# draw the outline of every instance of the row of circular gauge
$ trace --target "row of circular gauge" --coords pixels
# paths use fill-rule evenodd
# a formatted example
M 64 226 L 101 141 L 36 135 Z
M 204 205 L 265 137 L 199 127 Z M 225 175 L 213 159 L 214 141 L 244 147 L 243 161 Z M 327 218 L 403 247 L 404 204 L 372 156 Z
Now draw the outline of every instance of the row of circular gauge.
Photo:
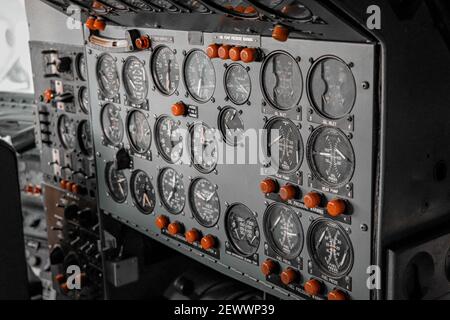
M 217 186 L 205 178 L 196 178 L 191 181 L 187 197 L 183 180 L 183 176 L 172 168 L 168 167 L 161 170 L 157 182 L 158 193 L 162 204 L 167 211 L 175 215 L 181 214 L 185 208 L 187 198 L 193 216 L 201 226 L 208 228 L 216 226 L 219 221 L 221 209 Z M 351 242 L 346 232 L 334 222 L 326 219 L 319 219 L 312 224 L 307 235 L 309 252 L 312 258 L 323 272 L 333 277 L 339 277 L 348 273 L 353 265 L 353 251 Z M 274 203 L 267 208 L 263 219 L 265 236 L 272 249 L 279 255 L 288 260 L 292 260 L 299 256 L 303 249 L 304 241 L 304 230 L 298 215 L 294 210 L 284 204 Z M 257 252 L 261 239 L 260 231 L 255 214 L 246 206 L 242 204 L 235 204 L 227 207 L 225 218 L 225 228 L 229 241 L 242 256 L 252 256 Z M 131 176 L 130 183 L 130 191 L 134 204 L 143 214 L 150 214 L 154 211 L 156 204 L 156 192 L 150 177 L 143 170 L 134 170 Z M 128 181 L 123 171 L 117 170 L 111 161 L 106 167 L 105 172 L 106 184 L 111 198 L 117 202 L 122 203 L 128 199 Z
M 314 19 L 313 12 L 299 0 L 255 0 L 251 1 L 243 0 L 118 0 L 100 0 L 99 2 L 116 11 L 120 11 L 135 10 L 140 10 L 154 12 L 162 11 L 171 13 L 182 12 L 190 12 L 206 14 L 215 12 L 219 12 L 242 18 L 256 19 L 259 15 L 258 11 L 265 16 L 295 22 L 308 22 Z M 102 10 L 106 10 L 105 6 L 100 7 L 98 4 L 92 8 L 102 14 Z
M 291 174 L 298 171 L 303 161 L 306 152 L 308 163 L 315 177 L 324 184 L 333 187 L 339 187 L 348 183 L 352 178 L 355 168 L 355 157 L 352 145 L 348 137 L 341 130 L 331 127 L 323 126 L 316 129 L 309 138 L 305 152 L 301 134 L 297 126 L 290 120 L 276 116 L 265 124 L 264 150 L 266 155 L 281 174 Z M 241 117 L 241 113 L 232 107 L 225 107 L 220 112 L 218 118 L 219 131 L 202 122 L 193 123 L 185 132 L 181 128 L 181 123 L 168 116 L 162 116 L 157 119 L 154 130 L 157 149 L 162 158 L 169 163 L 180 163 L 185 151 L 189 152 L 192 163 L 199 172 L 206 174 L 212 172 L 216 167 L 220 148 L 218 135 L 229 144 L 236 145 L 245 139 L 245 124 Z M 101 127 L 105 138 L 108 143 L 114 146 L 121 147 L 126 132 L 132 151 L 138 154 L 146 154 L 150 149 L 152 141 L 152 130 L 146 114 L 139 110 L 129 110 L 126 121 L 126 131 L 119 106 L 109 103 L 104 106 L 101 111 Z
M 307 81 L 308 85 L 307 94 L 314 109 L 325 118 L 332 119 L 339 119 L 349 114 L 353 108 L 356 100 L 356 82 L 350 67 L 341 59 L 331 56 L 325 56 L 314 63 L 309 73 Z M 283 51 L 275 51 L 266 57 L 263 64 L 260 78 L 262 91 L 265 98 L 274 108 L 285 111 L 298 107 L 303 93 L 303 77 L 298 61 L 288 53 Z M 216 89 L 216 72 L 210 59 L 202 50 L 193 50 L 187 54 L 184 61 L 183 72 L 183 80 L 186 88 L 192 98 L 199 103 L 206 103 L 212 99 Z M 173 50 L 165 46 L 159 46 L 152 56 L 150 69 L 156 88 L 164 95 L 170 96 L 177 92 L 181 80 L 180 67 Z M 149 89 L 149 83 L 146 69 L 143 62 L 134 56 L 130 56 L 125 62 L 122 74 L 127 97 L 132 103 L 141 104 L 146 100 Z M 249 74 L 249 69 L 237 63 L 228 66 L 224 76 L 224 85 L 227 96 L 235 105 L 243 105 L 249 101 L 252 90 L 251 78 Z M 113 98 L 119 93 L 120 87 L 119 73 L 117 69 L 116 61 L 110 54 L 104 54 L 99 58 L 97 66 L 97 77 L 100 90 L 106 98 Z

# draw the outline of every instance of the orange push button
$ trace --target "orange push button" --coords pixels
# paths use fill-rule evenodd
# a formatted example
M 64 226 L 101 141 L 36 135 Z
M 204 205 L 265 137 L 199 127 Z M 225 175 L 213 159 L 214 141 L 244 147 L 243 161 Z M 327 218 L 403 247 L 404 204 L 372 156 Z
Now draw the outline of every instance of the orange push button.
M 177 222 L 174 222 L 169 224 L 167 229 L 170 235 L 176 235 L 180 233 L 182 228 L 181 224 Z
M 293 269 L 292 268 L 288 268 L 282 272 L 280 277 L 283 284 L 288 285 L 296 281 L 298 277 L 298 276 L 297 272 Z
M 93 25 L 94 29 L 95 30 L 104 31 L 106 27 L 106 24 L 104 20 L 102 19 L 97 18 L 94 23 Z
M 297 194 L 297 189 L 295 186 L 291 185 L 286 185 L 282 187 L 281 186 L 279 194 L 280 196 L 280 197 L 283 201 L 287 201 L 295 198 Z
M 240 53 L 240 57 L 242 61 L 246 63 L 250 63 L 256 61 L 257 57 L 257 50 L 254 48 L 244 48 Z
M 344 200 L 339 199 L 335 199 L 328 202 L 327 207 L 328 214 L 333 217 L 337 217 L 345 213 L 346 208 L 346 204 Z
M 165 216 L 161 215 L 156 218 L 155 223 L 158 229 L 163 230 L 161 229 L 166 229 L 169 224 L 169 219 Z
M 218 54 L 219 49 L 219 45 L 215 44 L 210 44 L 206 50 L 206 52 L 207 56 L 211 59 L 214 59 L 219 57 L 219 52 Z
M 307 194 L 303 198 L 305 206 L 310 209 L 316 208 L 320 206 L 321 200 L 321 196 L 319 193 L 315 192 L 311 192 Z
M 200 235 L 199 231 L 195 229 L 191 229 L 191 230 L 186 232 L 185 235 L 186 240 L 187 242 L 192 244 L 193 243 L 199 241 L 200 237 Z
M 216 241 L 214 237 L 215 236 L 209 235 L 205 235 L 201 240 L 201 246 L 204 250 L 208 250 L 214 248 L 216 245 Z
M 138 49 L 143 50 L 149 49 L 151 44 L 150 37 L 147 35 L 142 35 L 141 37 L 135 40 L 135 44 Z
M 255 14 L 257 12 L 255 8 L 251 6 L 249 6 L 245 8 L 244 13 L 247 14 Z
M 287 41 L 287 40 L 289 36 L 289 30 L 285 27 L 281 25 L 276 25 L 273 30 L 272 34 L 272 38 L 278 41 L 283 42 Z
M 60 182 L 60 186 L 62 189 L 66 189 L 69 182 L 66 180 L 61 180 Z
M 347 298 L 346 294 L 341 291 L 337 289 L 333 290 L 334 291 L 329 292 L 328 296 L 328 300 L 338 300 L 342 301 L 347 300 Z
M 268 259 L 261 264 L 261 272 L 266 276 L 268 276 L 276 272 L 278 268 L 278 267 L 277 263 L 272 260 Z
M 228 45 L 222 45 L 218 50 L 218 54 L 221 59 L 225 60 L 229 59 L 229 52 L 231 47 Z
M 313 296 L 315 296 L 319 295 L 322 289 L 322 285 L 321 284 L 318 280 L 314 279 L 311 279 L 305 283 L 304 288 L 307 293 Z
M 231 60 L 236 62 L 237 61 L 241 60 L 241 54 L 242 48 L 240 47 L 232 47 L 229 52 L 229 56 Z
M 277 183 L 275 180 L 271 179 L 264 179 L 260 184 L 260 189 L 264 194 L 268 194 L 276 192 L 277 188 Z
M 85 26 L 86 24 L 86 26 L 89 30 L 94 31 L 95 29 L 94 24 L 96 20 L 96 18 L 92 16 L 90 16 L 86 21 Z
M 172 105 L 171 111 L 172 109 L 172 114 L 175 116 L 185 116 L 187 112 L 186 107 L 186 106 L 183 102 L 179 102 Z

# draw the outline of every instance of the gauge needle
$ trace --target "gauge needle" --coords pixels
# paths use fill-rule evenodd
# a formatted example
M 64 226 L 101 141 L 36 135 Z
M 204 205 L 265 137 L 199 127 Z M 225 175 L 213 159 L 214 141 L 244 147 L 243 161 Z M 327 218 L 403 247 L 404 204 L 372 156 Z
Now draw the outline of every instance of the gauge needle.
M 319 248 L 325 236 L 325 230 L 321 235 L 316 245 L 316 250 Z
M 196 196 L 204 201 L 206 201 L 205 197 L 199 192 L 194 193 L 196 194 Z
M 166 87 L 169 91 L 170 89 L 170 85 L 171 81 L 170 77 L 171 71 L 171 62 L 169 59 L 168 64 L 167 74 L 166 81 Z
M 270 147 L 271 147 L 283 138 L 283 136 L 281 135 L 275 139 L 270 145 Z
M 214 192 L 211 192 L 211 193 L 206 200 L 208 202 L 211 200 L 214 195 Z
M 121 194 L 123 195 L 125 194 L 124 190 L 122 186 L 122 182 L 124 182 L 127 180 L 125 179 L 119 179 L 117 180 L 118 184 L 118 185 L 120 189 Z
M 336 149 L 336 153 L 338 153 L 344 160 L 348 160 L 347 159 L 344 155 L 340 150 L 336 148 L 335 151 Z
M 321 156 L 330 157 L 331 157 L 333 156 L 329 153 L 324 153 L 322 152 L 318 154 Z
M 281 220 L 281 216 L 279 216 L 273 225 L 271 229 L 271 232 L 273 232 Z
M 145 193 L 144 192 L 143 199 L 143 205 L 145 208 L 148 204 L 149 207 L 150 205 L 151 204 L 147 194 Z

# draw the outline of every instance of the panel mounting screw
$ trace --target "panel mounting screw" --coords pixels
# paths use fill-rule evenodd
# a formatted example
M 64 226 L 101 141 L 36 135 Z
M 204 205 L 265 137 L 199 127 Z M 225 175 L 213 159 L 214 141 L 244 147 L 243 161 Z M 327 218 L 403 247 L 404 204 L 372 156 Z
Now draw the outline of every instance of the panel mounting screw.
M 362 83 L 362 87 L 365 91 L 366 90 L 370 88 L 370 86 L 369 82 L 365 81 Z
M 368 231 L 368 226 L 366 224 L 362 224 L 360 227 L 361 231 L 366 232 Z

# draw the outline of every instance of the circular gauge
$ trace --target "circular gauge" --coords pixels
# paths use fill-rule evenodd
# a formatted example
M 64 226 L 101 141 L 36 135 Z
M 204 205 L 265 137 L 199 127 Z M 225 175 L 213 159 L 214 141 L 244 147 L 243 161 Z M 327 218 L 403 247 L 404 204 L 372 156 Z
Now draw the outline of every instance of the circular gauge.
M 78 97 L 81 110 L 86 114 L 89 114 L 90 107 L 89 94 L 88 90 L 86 87 L 82 86 L 79 91 Z
M 325 184 L 332 187 L 339 187 L 349 182 L 353 175 L 355 167 L 355 158 L 353 148 L 350 141 L 343 132 L 338 129 L 330 127 L 318 127 L 312 134 L 308 142 L 307 158 L 309 166 L 315 177 Z
M 164 117 L 159 118 L 155 126 L 155 136 L 157 148 L 161 155 L 167 162 L 172 163 L 177 163 L 181 158 L 183 154 L 184 147 L 183 140 L 183 136 L 180 130 L 179 123 L 173 119 L 167 116 L 162 116 Z
M 175 171 L 176 170 L 169 168 L 165 168 L 160 174 L 158 181 L 158 188 L 161 200 L 164 206 L 169 212 L 173 214 L 177 214 L 181 213 L 185 206 L 186 199 L 185 190 L 184 184 L 182 180 L 182 176 Z
M 209 12 L 208 8 L 199 1 L 197 0 L 186 0 L 181 4 L 190 10 L 194 12 L 201 13 L 205 13 Z
M 124 2 L 129 5 L 142 10 L 149 11 L 153 11 L 153 9 L 149 4 L 144 1 L 146 0 L 121 0 Z
M 120 86 L 120 81 L 115 59 L 109 54 L 105 54 L 98 59 L 97 68 L 97 79 L 99 87 L 103 94 L 107 98 L 114 98 L 118 94 Z
M 127 199 L 128 193 L 128 184 L 127 179 L 123 171 L 124 170 L 116 170 L 114 162 L 110 162 L 106 165 L 105 174 L 106 184 L 110 195 L 113 200 L 119 203 L 123 203 Z
M 351 111 L 354 105 L 356 98 L 356 83 L 352 72 L 348 66 L 342 60 L 332 57 L 326 57 L 316 62 L 313 66 L 310 72 L 308 82 L 309 90 L 308 90 L 311 103 L 316 111 L 325 117 L 332 119 L 338 119 L 343 117 Z
M 260 230 L 255 216 L 251 210 L 246 206 L 242 204 L 234 204 L 227 211 L 225 220 L 226 222 L 226 230 L 228 238 L 233 247 L 240 253 L 245 256 L 251 256 L 257 252 L 260 242 Z
M 152 73 L 154 81 L 156 85 L 160 92 L 166 95 L 170 95 L 174 94 L 177 89 L 179 85 L 180 79 L 180 69 L 174 53 L 171 49 L 165 46 L 162 46 L 157 49 L 153 55 L 152 62 Z
M 184 78 L 186 86 L 190 94 L 196 101 L 205 103 L 213 97 L 216 85 L 216 77 L 214 67 L 208 56 L 202 50 L 194 50 L 186 58 L 184 66 Z
M 308 8 L 298 0 L 259 0 L 260 4 L 267 7 L 272 10 L 277 12 L 280 15 L 292 20 L 307 21 L 312 19 L 313 15 L 310 9 Z
M 218 159 L 218 147 L 217 140 L 215 134 L 215 130 L 203 123 L 197 123 L 192 126 L 190 130 L 190 143 L 191 159 L 195 168 L 202 173 L 209 173 L 215 169 Z
M 125 5 L 119 1 L 115 0 L 102 0 L 105 4 L 114 9 L 123 11 L 128 9 L 126 5 Z
M 228 144 L 235 146 L 239 143 L 244 139 L 244 133 L 245 129 L 243 120 L 241 118 L 241 113 L 235 109 L 231 107 L 227 107 L 222 109 L 219 115 L 219 120 L 218 125 L 223 137 Z
M 173 12 L 175 12 L 178 10 L 177 7 L 168 1 L 166 0 L 149 0 L 151 3 L 159 7 L 159 8 Z
M 247 2 L 243 0 L 212 0 L 212 3 L 223 11 L 227 13 L 230 13 L 240 15 L 247 17 L 252 17 L 257 15 L 256 9 L 255 11 L 253 7 L 251 7 Z M 253 8 L 249 11 L 248 12 L 248 8 Z
M 324 219 L 318 219 L 311 224 L 308 233 L 308 249 L 310 257 L 320 270 L 325 274 L 333 278 L 339 278 L 348 274 L 353 266 L 354 256 L 352 244 L 347 234 L 342 227 L 333 221 Z
M 139 104 L 144 102 L 147 96 L 148 92 L 148 81 L 147 74 L 145 70 L 144 65 L 140 60 L 135 57 L 129 57 L 126 61 L 124 65 L 123 72 L 123 76 L 124 86 L 127 93 L 128 99 L 133 103 Z
M 103 107 L 101 114 L 101 120 L 102 130 L 107 141 L 113 145 L 117 146 L 122 142 L 124 134 L 124 126 L 120 112 L 120 108 L 112 104 L 108 104 Z
M 303 247 L 304 237 L 304 232 L 300 221 L 297 214 L 289 207 L 283 204 L 272 204 L 266 211 L 264 218 L 264 229 L 265 235 L 272 249 L 279 255 L 286 259 L 295 259 L 301 252 Z
M 81 150 L 85 155 L 91 157 L 93 154 L 93 142 L 90 125 L 88 121 L 87 120 L 83 120 L 79 125 L 78 130 L 78 139 Z
M 136 152 L 140 154 L 144 154 L 150 149 L 152 136 L 151 129 L 150 125 L 145 114 L 140 111 L 135 110 L 128 114 L 127 121 L 127 132 L 131 147 Z
M 298 127 L 291 121 L 287 119 L 278 117 L 272 119 L 266 124 L 265 129 L 267 133 L 267 145 L 266 150 L 267 156 L 271 158 L 272 163 L 278 166 L 278 172 L 285 174 L 289 174 L 298 170 L 303 160 L 304 148 L 302 138 Z
M 62 145 L 65 149 L 70 150 L 75 149 L 76 147 L 76 136 L 77 130 L 76 123 L 67 116 L 63 115 L 59 117 L 58 122 L 58 134 Z
M 262 78 L 263 94 L 273 107 L 283 110 L 289 110 L 295 107 L 299 104 L 303 90 L 303 81 L 301 71 L 297 62 L 292 56 L 284 52 L 275 52 L 268 56 L 263 65 L 262 70 Z
M 135 205 L 142 213 L 147 214 L 151 214 L 154 210 L 156 203 L 156 198 L 155 191 L 150 178 L 143 170 L 138 170 L 133 172 L 130 183 L 132 196 Z
M 78 77 L 83 81 L 86 81 L 87 77 L 86 62 L 85 55 L 82 53 L 81 53 L 77 55 L 76 60 L 76 69 Z
M 250 96 L 251 90 L 251 81 L 250 77 L 246 68 L 239 64 L 232 64 L 227 70 L 225 76 L 225 87 L 227 95 L 234 104 L 241 105 L 247 102 Z
M 202 226 L 207 227 L 213 227 L 218 222 L 220 215 L 220 203 L 218 195 L 216 186 L 212 184 L 208 179 L 200 178 L 195 180 L 191 185 L 189 191 L 189 201 L 191 209 L 195 218 Z

